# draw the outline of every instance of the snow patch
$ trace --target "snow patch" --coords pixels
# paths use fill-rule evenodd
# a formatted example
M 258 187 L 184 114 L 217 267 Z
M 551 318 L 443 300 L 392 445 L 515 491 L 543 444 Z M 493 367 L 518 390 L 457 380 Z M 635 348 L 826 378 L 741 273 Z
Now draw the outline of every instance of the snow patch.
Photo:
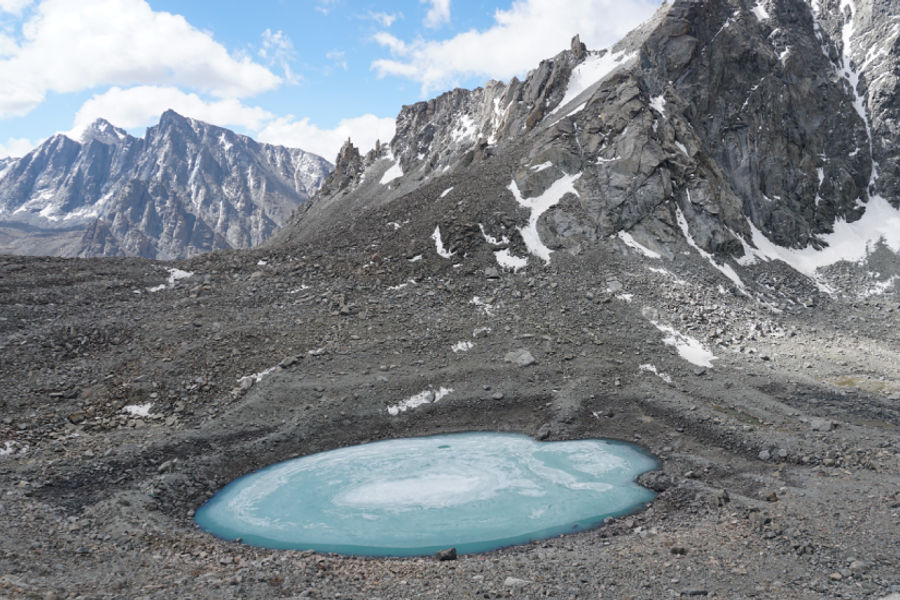
M 194 273 L 175 268 L 167 268 L 169 276 L 166 284 L 162 284 L 148 289 L 149 292 L 157 292 L 173 287 L 177 281 L 191 277 Z
M 219 138 L 219 142 L 225 152 L 228 152 L 233 146 L 233 144 L 227 140 L 225 133 L 222 133 Z
M 766 9 L 763 1 L 759 1 L 752 9 L 752 12 L 757 18 L 760 22 L 767 20 L 771 17 Z
M 567 105 L 581 94 L 610 75 L 618 68 L 632 59 L 637 53 L 630 53 L 606 51 L 602 54 L 592 54 L 572 70 L 565 95 L 562 100 L 550 114 L 554 114 L 563 106 Z
M 690 158 L 690 155 L 685 145 L 679 141 L 675 140 L 674 145 L 686 156 Z
M 673 328 L 654 321 L 650 322 L 663 333 L 667 334 L 667 337 L 663 339 L 663 343 L 675 347 L 680 357 L 697 366 L 708 368 L 713 368 L 712 360 L 717 358 L 698 340 L 690 336 L 681 333 Z
M 460 341 L 454 344 L 453 344 L 451 348 L 454 353 L 465 352 L 471 350 L 474 346 L 473 342 L 467 341 Z
M 587 101 L 585 101 L 580 104 L 574 109 L 567 113 L 566 117 L 570 117 L 582 111 L 583 111 L 587 104 Z
M 495 307 L 493 305 L 483 301 L 479 296 L 474 296 L 469 302 L 478 308 L 487 316 L 494 316 Z
M 418 393 L 408 398 L 402 402 L 388 407 L 387 411 L 391 416 L 395 416 L 399 414 L 426 404 L 438 402 L 450 393 L 454 392 L 453 388 L 442 387 L 437 390 L 429 389 Z
M 16 454 L 25 454 L 28 449 L 28 445 L 15 441 L 6 441 L 3 447 L 0 447 L 0 456 L 8 456 Z
M 487 243 L 497 246 L 500 245 L 506 245 L 510 243 L 509 237 L 504 236 L 499 240 L 488 234 L 486 232 L 482 224 L 478 223 L 479 227 L 483 237 Z
M 541 215 L 554 206 L 568 193 L 578 195 L 573 184 L 581 177 L 581 173 L 573 175 L 565 175 L 553 183 L 542 195 L 527 199 L 523 198 L 515 180 L 511 181 L 508 188 L 518 203 L 531 211 L 528 226 L 518 228 L 530 253 L 542 259 L 546 263 L 550 262 L 550 249 L 542 243 L 537 230 L 538 221 Z
M 445 247 L 442 241 L 441 234 L 439 226 L 437 226 L 431 236 L 435 243 L 436 249 L 437 254 L 443 258 L 450 259 L 455 253 L 448 251 Z
M 494 252 L 495 259 L 501 267 L 512 269 L 515 273 L 527 266 L 528 262 L 527 258 L 518 257 L 512 254 L 509 249 L 503 249 Z
M 649 105 L 664 117 L 666 114 L 665 109 L 666 101 L 663 94 L 655 97 L 651 98 Z
M 900 210 L 895 209 L 883 198 L 877 195 L 871 197 L 861 218 L 851 223 L 843 219 L 838 220 L 833 224 L 833 233 L 818 235 L 819 240 L 826 243 L 827 247 L 817 250 L 811 246 L 801 249 L 795 249 L 779 246 L 770 241 L 753 223 L 748 221 L 752 234 L 752 241 L 755 248 L 745 244 L 745 251 L 752 256 L 764 260 L 781 260 L 797 271 L 807 276 L 815 282 L 822 291 L 833 293 L 832 289 L 823 282 L 816 270 L 842 261 L 853 262 L 861 262 L 872 252 L 879 243 L 884 243 L 893 253 L 900 253 Z
M 460 119 L 460 121 L 456 128 L 451 133 L 451 138 L 454 142 L 458 142 L 474 138 L 477 131 L 477 127 L 473 118 L 469 115 L 463 115 Z
M 148 417 L 150 414 L 150 410 L 152 406 L 152 403 L 143 403 L 145 404 L 133 405 L 127 405 L 122 407 L 121 412 L 125 413 L 130 414 L 137 417 Z
M 726 264 L 718 264 L 712 255 L 698 246 L 691 236 L 686 219 L 680 207 L 676 207 L 676 217 L 679 225 L 688 244 L 693 248 L 713 266 L 731 280 L 742 293 L 746 294 L 746 289 L 741 279 L 730 265 Z M 688 190 L 688 199 L 690 202 L 690 193 Z
M 408 259 L 408 262 L 413 263 L 421 261 L 423 259 L 423 255 L 420 254 Z
M 860 291 L 859 295 L 863 298 L 885 294 L 900 278 L 900 276 L 894 275 L 885 280 L 874 282 Z
M 679 285 L 687 285 L 686 281 L 685 281 L 666 269 L 662 268 L 654 267 L 647 267 L 648 270 L 655 273 L 664 275 L 671 278 L 673 282 Z
M 382 185 L 385 185 L 402 176 L 403 176 L 403 171 L 401 166 L 398 162 L 394 162 L 392 166 L 385 171 L 381 178 L 379 183 Z
M 416 281 L 413 279 L 409 279 L 408 281 L 397 285 L 391 286 L 387 288 L 390 291 L 396 291 L 401 290 L 411 285 L 416 285 Z
M 251 380 L 255 383 L 259 383 L 262 379 L 276 370 L 278 366 L 273 366 L 259 372 L 249 375 L 238 378 L 237 381 L 239 384 L 245 382 L 243 381 Z
M 630 233 L 621 230 L 618 234 L 618 238 L 624 242 L 628 246 L 636 250 L 648 258 L 655 259 L 660 259 L 661 255 L 637 242 Z
M 552 162 L 548 161 L 543 163 L 529 167 L 531 168 L 529 169 L 535 172 L 540 172 L 544 170 L 553 166 Z
M 643 364 L 639 366 L 639 370 L 643 372 L 649 372 L 654 374 L 664 381 L 669 384 L 673 383 L 671 376 L 666 373 L 658 371 L 656 367 L 652 364 Z
M 445 197 L 454 189 L 453 186 L 451 186 L 443 191 L 440 195 L 439 198 L 443 198 Z

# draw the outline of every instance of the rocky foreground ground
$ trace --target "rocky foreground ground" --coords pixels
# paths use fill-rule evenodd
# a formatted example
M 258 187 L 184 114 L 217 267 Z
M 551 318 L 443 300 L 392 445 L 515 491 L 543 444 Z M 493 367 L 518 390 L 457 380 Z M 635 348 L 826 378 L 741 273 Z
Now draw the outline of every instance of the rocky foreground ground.
M 677 257 L 663 265 L 619 244 L 574 258 L 558 253 L 549 267 L 501 273 L 488 262 L 446 260 L 434 255 L 385 261 L 386 253 L 348 247 L 328 252 L 274 250 L 213 254 L 176 265 L 132 260 L 0 259 L 0 598 L 678 598 L 900 598 L 900 304 L 896 296 L 829 296 L 766 265 L 748 295 L 718 283 L 718 272 L 698 269 Z M 645 510 L 591 531 L 442 563 L 432 558 L 368 559 L 262 549 L 216 539 L 193 525 L 193 510 L 234 477 L 285 458 L 371 440 L 463 430 L 515 431 L 555 440 L 606 436 L 642 444 L 661 460 L 661 469 L 641 479 L 660 494 Z M 659 325 L 696 339 L 717 356 L 709 369 L 681 358 Z M 454 390 L 438 401 L 405 411 L 388 409 L 417 393 L 442 387 Z

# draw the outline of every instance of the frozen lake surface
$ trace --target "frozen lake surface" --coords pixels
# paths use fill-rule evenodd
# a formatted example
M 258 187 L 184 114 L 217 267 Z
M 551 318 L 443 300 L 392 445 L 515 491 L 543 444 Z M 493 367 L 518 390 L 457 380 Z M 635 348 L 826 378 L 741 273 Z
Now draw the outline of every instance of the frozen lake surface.
M 227 485 L 196 512 L 195 519 L 200 527 L 223 539 L 238 539 L 256 546 L 375 556 L 406 556 L 427 554 L 454 546 L 460 554 L 480 552 L 595 527 L 607 517 L 631 512 L 650 501 L 655 493 L 634 483 L 636 476 L 657 467 L 656 461 L 634 445 L 604 440 L 537 442 L 524 435 L 497 433 L 465 433 L 383 441 L 329 451 L 278 463 L 245 476 Z

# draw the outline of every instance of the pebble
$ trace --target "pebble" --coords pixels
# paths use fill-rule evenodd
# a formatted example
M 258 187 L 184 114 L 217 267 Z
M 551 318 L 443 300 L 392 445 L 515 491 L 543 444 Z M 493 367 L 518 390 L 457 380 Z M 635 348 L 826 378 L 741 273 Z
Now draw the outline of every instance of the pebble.
M 442 562 L 445 561 L 453 561 L 457 560 L 457 551 L 455 547 L 452 548 L 441 550 L 435 553 L 437 560 Z

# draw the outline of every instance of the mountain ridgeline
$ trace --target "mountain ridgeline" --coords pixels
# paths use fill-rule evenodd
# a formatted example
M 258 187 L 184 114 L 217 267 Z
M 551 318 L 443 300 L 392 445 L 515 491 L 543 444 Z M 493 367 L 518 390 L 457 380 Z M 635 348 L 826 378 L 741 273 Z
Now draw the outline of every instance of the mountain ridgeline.
M 329 226 L 356 227 L 366 211 L 395 206 L 411 212 L 396 249 L 412 257 L 425 251 L 438 225 L 448 254 L 463 256 L 491 250 L 506 267 L 510 254 L 536 261 L 525 232 L 529 218 L 543 245 L 573 254 L 622 233 L 654 253 L 670 258 L 695 246 L 720 271 L 729 273 L 784 252 L 823 249 L 839 224 L 859 221 L 870 206 L 896 219 L 900 192 L 900 127 L 898 123 L 900 5 L 886 0 L 837 1 L 771 0 L 675 0 L 609 50 L 591 52 L 575 37 L 569 49 L 542 63 L 522 81 L 493 82 L 472 91 L 457 89 L 431 100 L 404 107 L 397 120 L 396 137 L 363 157 L 349 145 L 340 152 L 335 171 L 314 200 L 300 209 L 289 225 L 272 239 L 274 244 L 316 239 Z M 553 206 L 544 214 L 521 210 L 541 198 Z
M 134 256 L 163 259 L 183 258 L 217 249 L 252 247 L 258 245 L 284 224 L 293 210 L 308 199 L 322 183 L 332 167 L 327 160 L 302 150 L 263 144 L 228 130 L 184 117 L 170 110 L 139 139 L 101 119 L 85 130 L 80 143 L 60 134 L 51 138 L 20 159 L 0 163 L 0 251 L 22 254 L 77 256 Z

